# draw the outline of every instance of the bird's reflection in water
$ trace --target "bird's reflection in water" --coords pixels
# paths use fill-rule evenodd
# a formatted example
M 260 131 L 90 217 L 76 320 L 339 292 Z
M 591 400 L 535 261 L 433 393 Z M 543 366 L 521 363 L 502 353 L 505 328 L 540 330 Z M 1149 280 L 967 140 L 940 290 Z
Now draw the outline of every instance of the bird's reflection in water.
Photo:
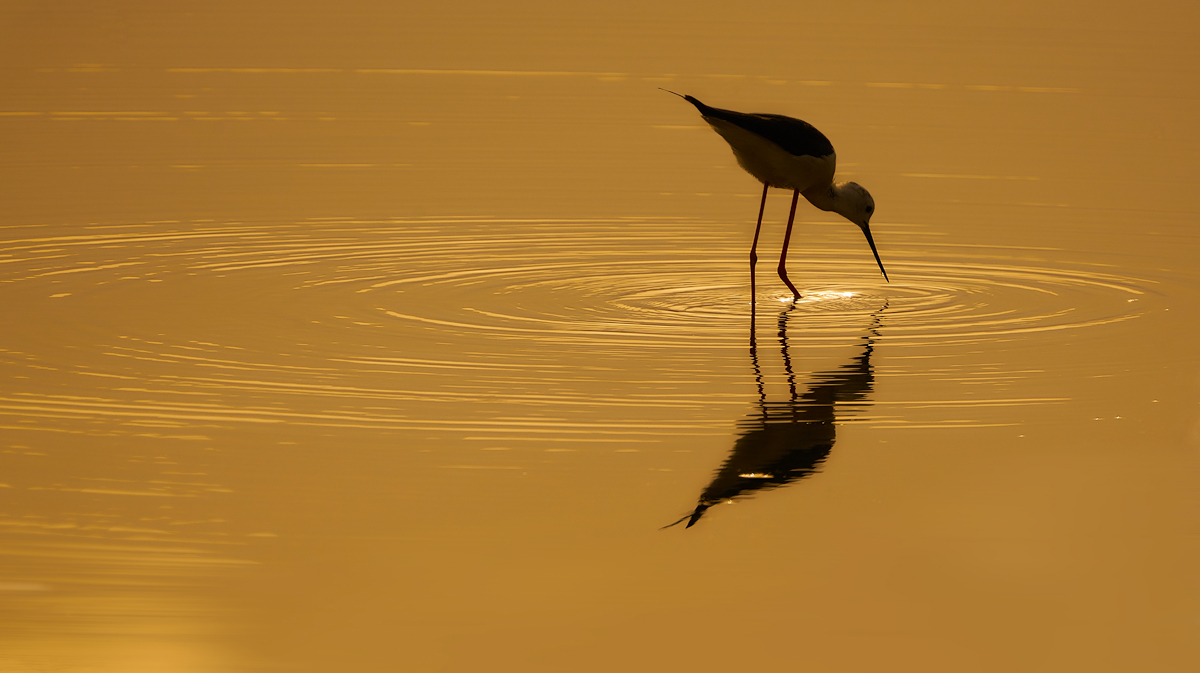
M 693 512 L 664 528 L 687 521 L 687 527 L 694 525 L 712 505 L 750 496 L 755 493 L 781 487 L 820 471 L 820 467 L 830 452 L 836 439 L 835 405 L 853 402 L 866 403 L 872 390 L 873 376 L 870 359 L 883 307 L 873 314 L 871 325 L 864 337 L 862 352 L 845 364 L 828 371 L 816 373 L 803 393 L 798 389 L 788 346 L 788 320 L 795 303 L 779 315 L 778 337 L 790 395 L 787 401 L 767 402 L 755 331 L 753 308 L 751 318 L 750 353 L 759 392 L 758 412 L 739 422 L 740 434 L 728 458 L 702 493 Z

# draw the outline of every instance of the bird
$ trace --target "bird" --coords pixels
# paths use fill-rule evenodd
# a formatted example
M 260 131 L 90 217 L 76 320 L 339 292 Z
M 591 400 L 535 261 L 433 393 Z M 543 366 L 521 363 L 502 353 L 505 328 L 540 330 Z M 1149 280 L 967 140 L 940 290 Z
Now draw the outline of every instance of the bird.
M 793 302 L 802 297 L 786 274 L 786 260 L 798 199 L 802 195 L 818 209 L 838 213 L 859 227 L 865 236 L 886 282 L 890 282 L 880 258 L 868 223 L 875 211 L 875 201 L 867 190 L 855 182 L 835 182 L 836 154 L 829 139 L 812 125 L 799 119 L 777 114 L 745 113 L 708 106 L 692 96 L 662 89 L 683 99 L 695 106 L 707 123 L 728 142 L 739 165 L 764 185 L 755 233 L 750 253 L 751 297 L 754 302 L 756 253 L 768 189 L 772 187 L 794 190 L 777 273 L 793 294 Z

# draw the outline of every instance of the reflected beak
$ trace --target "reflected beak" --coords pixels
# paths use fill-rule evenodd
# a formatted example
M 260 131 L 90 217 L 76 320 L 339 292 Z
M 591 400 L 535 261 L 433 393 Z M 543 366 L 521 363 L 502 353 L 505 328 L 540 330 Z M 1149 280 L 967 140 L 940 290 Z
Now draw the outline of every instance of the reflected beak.
M 881 261 L 875 244 L 867 222 L 865 222 L 859 225 L 867 240 L 882 273 L 886 281 L 890 283 L 890 279 L 888 277 Z

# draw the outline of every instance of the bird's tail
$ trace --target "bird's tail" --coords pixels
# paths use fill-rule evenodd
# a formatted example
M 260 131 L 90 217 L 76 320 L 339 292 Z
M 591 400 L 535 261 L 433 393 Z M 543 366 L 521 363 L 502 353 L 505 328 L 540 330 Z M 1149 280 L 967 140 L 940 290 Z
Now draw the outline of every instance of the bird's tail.
M 692 104 L 703 113 L 707 106 L 692 96 L 682 94 L 660 87 L 659 89 L 680 97 Z

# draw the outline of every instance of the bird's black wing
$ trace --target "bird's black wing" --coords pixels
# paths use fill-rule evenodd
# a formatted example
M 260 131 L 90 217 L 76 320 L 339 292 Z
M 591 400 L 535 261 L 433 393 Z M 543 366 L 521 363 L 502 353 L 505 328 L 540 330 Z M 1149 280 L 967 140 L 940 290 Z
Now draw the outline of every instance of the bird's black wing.
M 774 114 L 750 114 L 710 107 L 691 96 L 684 96 L 685 100 L 693 104 L 703 116 L 724 120 L 770 140 L 792 155 L 822 157 L 834 153 L 832 143 L 816 128 L 804 121 L 790 117 Z

